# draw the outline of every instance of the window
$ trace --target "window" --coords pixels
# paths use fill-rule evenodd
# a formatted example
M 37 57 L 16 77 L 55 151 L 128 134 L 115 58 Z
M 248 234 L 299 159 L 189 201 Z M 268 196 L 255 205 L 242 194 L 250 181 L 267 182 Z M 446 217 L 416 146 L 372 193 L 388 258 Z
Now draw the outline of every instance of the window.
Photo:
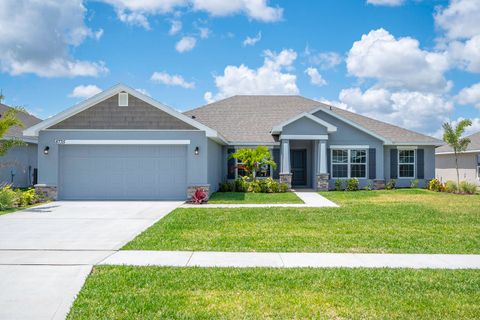
M 367 174 L 367 170 L 366 166 L 367 162 L 367 153 L 365 149 L 332 149 L 331 157 L 332 161 L 332 166 L 331 170 L 332 174 L 332 178 L 366 178 Z
M 270 165 L 266 165 L 268 166 L 263 166 L 260 171 L 256 172 L 256 177 L 259 178 L 264 178 L 271 177 L 272 175 L 272 169 Z M 236 161 L 236 176 L 237 178 L 241 177 L 246 176 L 248 175 L 246 170 L 244 168 L 243 163 L 237 160 Z
M 407 149 L 403 150 L 401 148 L 398 152 L 398 177 L 401 178 L 415 178 L 415 150 L 413 149 Z

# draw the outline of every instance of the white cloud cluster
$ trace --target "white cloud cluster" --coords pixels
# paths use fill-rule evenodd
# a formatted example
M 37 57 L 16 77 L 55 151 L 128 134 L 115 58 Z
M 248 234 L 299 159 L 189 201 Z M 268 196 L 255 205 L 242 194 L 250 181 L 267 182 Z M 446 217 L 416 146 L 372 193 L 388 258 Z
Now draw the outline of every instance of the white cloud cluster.
M 245 46 L 253 46 L 258 42 L 260 41 L 262 37 L 262 33 L 260 32 L 259 31 L 257 35 L 253 37 L 247 36 L 245 40 L 243 41 L 242 45 Z
M 399 6 L 403 4 L 404 2 L 404 0 L 367 0 L 367 3 L 372 5 L 381 6 Z
M 466 128 L 463 136 L 467 136 L 476 133 L 480 132 L 480 118 L 476 117 L 478 118 L 468 118 L 472 121 L 472 125 Z M 437 131 L 432 134 L 432 136 L 442 139 L 443 133 L 443 129 L 439 128 Z M 459 122 L 465 119 L 464 117 L 457 117 L 459 118 L 449 121 L 454 126 L 458 125 Z
M 436 25 L 445 32 L 445 37 L 439 40 L 439 45 L 445 48 L 448 54 L 452 64 L 471 72 L 480 73 L 480 1 L 476 0 L 451 0 L 448 6 L 438 9 L 434 17 Z
M 343 89 L 339 95 L 340 101 L 358 113 L 395 124 L 403 127 L 424 132 L 433 132 L 438 128 L 440 124 L 448 119 L 448 115 L 453 109 L 453 103 L 434 93 L 427 93 L 415 91 L 400 91 L 394 92 L 384 89 L 377 89 L 371 88 L 363 92 L 358 88 Z
M 98 86 L 94 85 L 79 85 L 78 87 L 77 85 L 69 95 L 69 97 L 73 98 L 86 99 L 91 97 L 101 92 L 102 91 Z
M 174 35 L 181 31 L 182 27 L 182 22 L 178 20 L 175 20 L 171 21 L 171 26 L 169 30 L 169 35 Z
M 239 94 L 298 94 L 299 90 L 296 84 L 296 75 L 287 72 L 293 68 L 293 64 L 297 57 L 297 53 L 291 49 L 284 49 L 279 54 L 268 50 L 264 52 L 265 59 L 263 65 L 256 69 L 252 69 L 244 65 L 236 66 L 229 65 L 224 70 L 223 75 L 215 76 L 215 83 L 218 90 L 217 95 L 207 91 L 204 96 L 206 101 L 210 102 Z
M 397 39 L 387 31 L 383 29 L 371 30 L 367 35 L 362 35 L 361 40 L 355 42 L 349 52 L 347 59 L 347 69 L 350 74 L 360 78 L 371 78 L 377 80 L 379 84 L 385 87 L 396 88 L 404 88 L 416 90 L 448 91 L 452 85 L 444 79 L 444 73 L 449 66 L 447 57 L 441 53 L 427 51 L 420 48 L 418 40 L 408 37 L 401 38 Z
M 151 80 L 155 82 L 160 83 L 171 86 L 179 86 L 187 89 L 191 89 L 195 88 L 195 83 L 186 81 L 181 75 L 171 75 L 166 72 L 154 72 L 151 77 Z
M 104 30 L 93 31 L 85 25 L 84 18 L 86 11 L 81 0 L 63 1 L 8 0 L 1 0 L 0 5 L 0 70 L 15 75 L 30 73 L 46 77 L 71 76 L 97 76 L 108 71 L 103 62 L 94 62 L 75 59 L 70 53 L 72 47 L 78 46 L 88 38 L 100 39 Z
M 100 0 L 113 6 L 117 13 L 118 18 L 123 22 L 144 27 L 146 30 L 150 29 L 150 25 L 147 16 L 170 13 L 179 8 L 191 8 L 196 11 L 203 11 L 213 16 L 225 16 L 237 14 L 243 14 L 254 20 L 265 22 L 272 22 L 282 20 L 283 9 L 278 7 L 272 7 L 267 4 L 267 0 L 230 0 L 226 1 L 210 0 Z
M 464 88 L 460 91 L 456 97 L 456 100 L 459 104 L 464 105 L 470 105 L 474 106 L 479 109 L 480 109 L 480 83 L 477 83 L 469 87 Z
M 322 86 L 327 84 L 326 80 L 323 78 L 317 69 L 313 67 L 310 67 L 306 69 L 305 72 L 310 78 L 311 85 L 312 84 L 318 86 Z
M 180 53 L 182 53 L 190 51 L 195 47 L 197 41 L 195 37 L 189 36 L 183 36 L 176 44 L 175 49 Z

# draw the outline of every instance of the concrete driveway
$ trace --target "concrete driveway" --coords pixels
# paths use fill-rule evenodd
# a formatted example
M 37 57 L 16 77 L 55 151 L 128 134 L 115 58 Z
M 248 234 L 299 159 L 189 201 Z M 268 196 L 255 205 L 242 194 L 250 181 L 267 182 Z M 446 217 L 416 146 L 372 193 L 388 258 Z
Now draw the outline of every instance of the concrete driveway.
M 64 319 L 70 306 L 89 273 L 92 265 L 102 261 L 157 221 L 179 206 L 183 202 L 153 201 L 58 201 L 21 211 L 0 216 L 0 319 Z

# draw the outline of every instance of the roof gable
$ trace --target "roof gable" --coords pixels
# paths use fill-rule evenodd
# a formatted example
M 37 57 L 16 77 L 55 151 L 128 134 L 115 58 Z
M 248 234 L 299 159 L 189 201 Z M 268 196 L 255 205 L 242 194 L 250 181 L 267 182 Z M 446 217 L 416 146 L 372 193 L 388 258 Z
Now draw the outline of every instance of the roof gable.
M 25 140 L 25 138 L 23 135 L 23 130 L 37 124 L 41 122 L 42 120 L 26 112 L 17 112 L 17 118 L 23 123 L 24 127 L 19 127 L 17 126 L 9 128 L 5 135 L 6 138 L 17 138 Z M 0 103 L 0 117 L 8 110 L 12 107 Z
M 337 131 L 337 127 L 309 113 L 303 112 L 296 116 L 291 118 L 284 122 L 280 124 L 273 127 L 271 133 L 273 134 L 277 134 L 281 133 L 284 128 L 292 125 L 296 122 L 302 121 L 303 120 L 307 120 L 307 122 L 312 122 L 316 124 L 325 128 L 328 133 L 336 132 Z
M 215 139 L 224 140 L 216 131 L 173 109 L 129 87 L 122 84 L 117 85 L 94 96 L 70 108 L 63 111 L 52 117 L 47 119 L 36 125 L 25 130 L 24 134 L 28 136 L 38 136 L 39 131 L 55 127 L 57 124 L 63 128 L 69 123 L 67 120 L 71 118 L 73 119 L 80 120 L 82 127 L 88 119 L 83 116 L 92 116 L 89 113 L 81 114 L 82 112 L 87 110 L 92 107 L 99 105 L 101 102 L 108 101 L 108 99 L 116 97 L 121 92 L 125 92 L 129 94 L 129 96 L 134 97 L 134 101 L 144 103 L 141 107 L 152 108 L 162 111 L 161 115 L 165 116 L 172 117 L 184 123 L 184 126 L 200 130 L 205 131 L 207 136 Z M 112 106 L 104 106 L 105 109 L 109 109 Z M 73 118 L 78 114 L 80 118 Z M 108 111 L 103 109 L 102 113 Z M 120 108 L 130 108 L 128 107 L 118 107 Z M 66 121 L 62 125 L 62 121 Z M 118 99 L 116 105 L 118 106 Z

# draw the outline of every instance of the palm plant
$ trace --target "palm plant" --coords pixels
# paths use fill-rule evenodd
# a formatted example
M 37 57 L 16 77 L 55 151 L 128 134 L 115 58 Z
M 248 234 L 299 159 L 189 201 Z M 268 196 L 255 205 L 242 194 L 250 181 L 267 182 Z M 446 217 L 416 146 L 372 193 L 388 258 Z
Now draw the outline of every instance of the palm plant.
M 256 149 L 246 148 L 239 149 L 230 156 L 236 159 L 242 163 L 242 167 L 247 173 L 250 176 L 255 180 L 256 176 L 256 173 L 260 171 L 264 167 L 270 165 L 275 169 L 276 165 L 269 150 L 266 146 L 258 146 Z
M 26 144 L 21 140 L 17 138 L 7 139 L 4 138 L 5 135 L 10 128 L 15 126 L 22 127 L 24 126 L 22 122 L 16 117 L 19 112 L 27 112 L 23 108 L 17 107 L 13 107 L 15 108 L 10 108 L 4 113 L 0 115 L 0 157 L 6 154 L 11 147 L 18 146 Z M 0 103 L 2 103 L 4 98 L 2 92 L 0 92 Z
M 468 119 L 464 119 L 459 122 L 456 126 L 452 126 L 452 124 L 446 121 L 442 126 L 444 130 L 443 136 L 443 140 L 452 148 L 454 153 L 456 170 L 457 178 L 457 186 L 459 186 L 460 182 L 458 164 L 458 154 L 465 151 L 470 143 L 471 142 L 469 138 L 462 137 L 466 128 L 472 125 L 472 121 Z

